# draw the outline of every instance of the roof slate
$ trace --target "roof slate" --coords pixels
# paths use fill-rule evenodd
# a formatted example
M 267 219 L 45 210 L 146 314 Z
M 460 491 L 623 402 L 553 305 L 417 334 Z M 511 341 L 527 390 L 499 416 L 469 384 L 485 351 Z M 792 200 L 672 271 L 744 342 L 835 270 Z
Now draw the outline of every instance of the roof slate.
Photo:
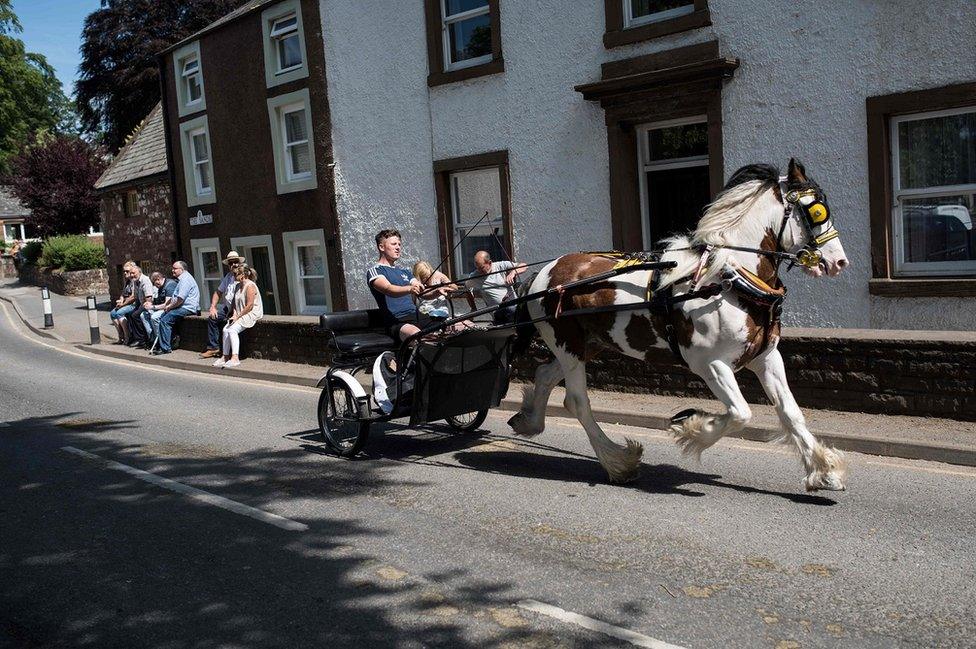
M 281 1 L 279 0 L 250 0 L 240 7 L 211 23 L 205 27 L 173 45 L 166 48 L 159 54 L 165 54 L 191 42 L 196 40 L 205 34 L 209 33 L 234 20 L 256 9 L 265 5 Z
M 17 198 L 14 197 L 9 186 L 0 186 L 0 220 L 18 217 L 25 217 L 30 215 L 30 210 L 22 205 Z
M 126 145 L 122 148 L 102 175 L 95 183 L 95 188 L 100 189 L 128 182 L 167 171 L 167 162 L 163 116 L 161 104 L 157 104 L 132 135 Z

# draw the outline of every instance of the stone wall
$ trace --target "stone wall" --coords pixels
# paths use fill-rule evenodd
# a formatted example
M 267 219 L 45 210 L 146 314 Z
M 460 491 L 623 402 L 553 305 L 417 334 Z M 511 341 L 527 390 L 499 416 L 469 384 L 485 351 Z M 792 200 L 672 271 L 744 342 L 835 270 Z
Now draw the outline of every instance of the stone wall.
M 976 335 L 956 332 L 915 332 L 871 330 L 786 329 L 779 347 L 783 355 L 792 391 L 801 407 L 896 415 L 937 416 L 976 422 Z M 588 385 L 597 389 L 634 393 L 713 398 L 701 379 L 676 362 L 670 352 L 662 350 L 649 364 L 607 353 L 588 364 Z M 325 335 L 316 329 L 317 320 L 309 317 L 266 317 L 242 337 L 242 356 L 320 365 L 329 363 Z M 185 318 L 183 348 L 203 351 L 206 346 L 206 318 Z M 737 375 L 743 392 L 749 403 L 768 403 L 754 374 L 744 370 Z M 515 379 L 529 380 L 535 371 L 532 362 L 522 361 L 516 366 Z
M 12 256 L 4 255 L 0 255 L 0 278 L 13 277 L 17 276 L 17 272 L 14 263 L 14 259 Z
M 21 282 L 38 286 L 47 286 L 52 292 L 63 295 L 96 295 L 108 293 L 108 275 L 105 269 L 70 271 L 51 270 L 30 265 L 19 267 L 18 274 Z
M 126 261 L 132 260 L 141 266 L 146 274 L 158 270 L 169 276 L 169 268 L 176 257 L 176 251 L 171 202 L 171 192 L 165 177 L 147 184 L 122 186 L 101 194 L 102 227 L 106 252 L 106 265 L 109 271 L 110 294 L 114 299 L 122 292 L 121 267 Z M 138 191 L 138 214 L 127 217 L 124 208 L 124 200 L 128 190 Z

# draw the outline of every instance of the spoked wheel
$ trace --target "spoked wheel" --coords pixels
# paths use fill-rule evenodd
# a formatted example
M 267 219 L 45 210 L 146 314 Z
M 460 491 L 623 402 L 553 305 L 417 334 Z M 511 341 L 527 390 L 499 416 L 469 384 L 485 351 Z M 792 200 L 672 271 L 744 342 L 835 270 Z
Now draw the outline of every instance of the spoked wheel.
M 484 422 L 488 413 L 488 409 L 478 410 L 448 417 L 445 420 L 454 431 L 458 432 L 469 432 L 477 430 Z
M 326 443 L 331 450 L 343 457 L 352 457 L 361 450 L 368 438 L 369 422 L 361 421 L 359 409 L 355 396 L 346 384 L 340 380 L 332 379 L 322 391 L 318 406 L 319 427 Z

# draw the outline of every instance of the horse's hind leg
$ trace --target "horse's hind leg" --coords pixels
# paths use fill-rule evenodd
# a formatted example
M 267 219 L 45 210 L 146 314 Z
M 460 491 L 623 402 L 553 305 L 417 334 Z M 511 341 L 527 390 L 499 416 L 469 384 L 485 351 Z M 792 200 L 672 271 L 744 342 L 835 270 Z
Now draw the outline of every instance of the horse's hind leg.
M 572 356 L 557 354 L 563 369 L 566 385 L 565 406 L 578 420 L 583 426 L 600 463 L 608 473 L 611 482 L 622 483 L 632 481 L 638 477 L 643 445 L 628 438 L 625 445 L 620 445 L 612 441 L 601 429 L 592 414 L 587 388 L 584 363 Z
M 551 392 L 563 377 L 563 371 L 558 361 L 553 360 L 539 366 L 536 371 L 533 385 L 524 387 L 523 396 L 523 401 L 520 411 L 510 418 L 507 422 L 517 434 L 525 436 L 534 436 L 543 432 L 545 427 L 546 406 Z
M 804 417 L 789 388 L 782 356 L 777 349 L 773 349 L 753 361 L 748 367 L 756 373 L 768 397 L 775 407 L 782 424 L 793 440 L 801 456 L 807 474 L 804 483 L 807 490 L 825 489 L 830 490 L 843 490 L 847 467 L 846 457 L 841 451 L 821 445 L 807 428 Z
M 741 430 L 751 418 L 751 410 L 740 390 L 732 368 L 723 361 L 715 360 L 697 372 L 704 380 L 712 392 L 727 408 L 727 412 L 719 416 L 699 411 L 683 412 L 673 418 L 670 430 L 683 454 L 693 456 L 700 460 L 701 453 L 714 444 L 725 435 Z

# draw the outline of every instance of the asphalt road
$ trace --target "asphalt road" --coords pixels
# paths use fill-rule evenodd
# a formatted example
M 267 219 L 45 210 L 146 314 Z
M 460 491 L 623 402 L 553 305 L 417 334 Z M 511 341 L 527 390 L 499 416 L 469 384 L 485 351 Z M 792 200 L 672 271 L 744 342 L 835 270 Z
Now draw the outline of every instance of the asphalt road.
M 315 430 L 315 390 L 171 371 L 86 355 L 26 337 L 8 317 L 9 305 L 0 305 L 0 647 L 530 647 L 777 647 L 973 646 L 976 470 L 853 454 L 849 492 L 821 495 L 802 493 L 800 463 L 787 447 L 724 440 L 698 463 L 682 458 L 662 432 L 609 426 L 610 434 L 635 436 L 646 445 L 643 476 L 627 488 L 609 485 L 575 422 L 556 420 L 534 441 L 510 436 L 503 414 L 489 416 L 484 435 L 456 435 L 437 427 L 421 432 L 392 427 L 371 438 L 367 457 L 352 462 L 327 455 Z

